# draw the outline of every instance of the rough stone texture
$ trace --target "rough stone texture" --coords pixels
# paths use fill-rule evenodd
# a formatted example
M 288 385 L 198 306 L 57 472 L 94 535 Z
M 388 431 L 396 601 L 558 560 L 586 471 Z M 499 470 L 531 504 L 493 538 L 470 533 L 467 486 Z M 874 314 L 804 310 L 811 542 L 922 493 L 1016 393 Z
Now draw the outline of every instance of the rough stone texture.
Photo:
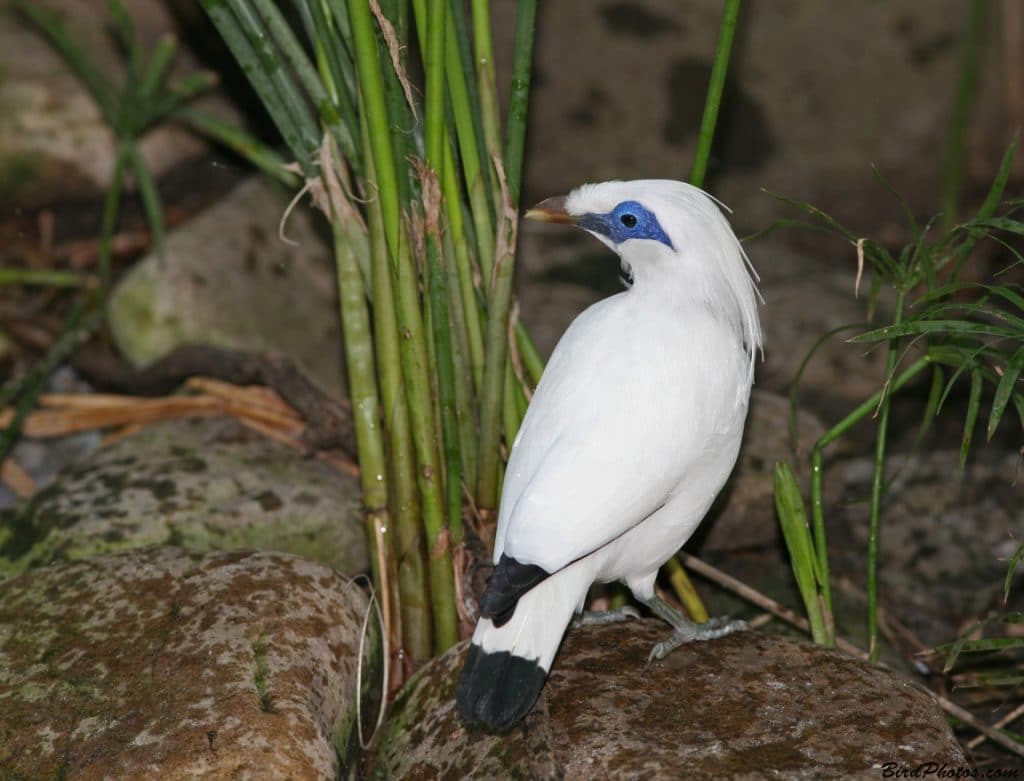
M 335 746 L 346 749 L 353 723 L 360 630 L 367 602 L 360 590 L 344 577 L 320 565 L 282 554 L 219 553 L 202 558 L 174 548 L 152 548 L 40 569 L 0 585 L 0 767 L 5 778 L 36 779 L 192 779 L 335 778 L 340 766 Z
M 755 633 L 741 633 L 717 641 L 683 646 L 664 660 L 644 667 L 650 647 L 667 633 L 663 623 L 648 621 L 585 627 L 569 632 L 537 710 L 505 737 L 467 731 L 458 719 L 453 700 L 454 684 L 464 656 L 464 644 L 432 663 L 396 702 L 374 769 L 378 777 L 413 779 L 558 778 L 571 779 L 616 778 L 650 779 L 755 777 L 877 779 L 884 761 L 910 765 L 931 761 L 964 768 L 965 761 L 938 707 L 924 694 L 894 674 L 811 644 Z
M 814 203 L 847 219 L 876 221 L 881 210 L 897 219 L 898 208 L 875 183 L 869 166 L 874 162 L 917 209 L 936 210 L 942 158 L 960 59 L 960 33 L 967 15 L 961 0 L 894 0 L 884 3 L 821 3 L 814 0 L 781 0 L 743 7 L 710 173 L 710 185 L 737 213 L 743 226 L 762 228 L 783 208 L 761 188 Z M 721 3 L 716 0 L 605 0 L 540 4 L 524 190 L 526 199 L 556 195 L 584 181 L 651 176 L 687 177 L 691 165 L 721 18 Z M 1004 119 L 1004 127 L 972 127 L 971 160 L 984 157 L 981 178 L 990 178 L 1015 124 Z M 498 73 L 509 73 L 515 7 L 498 3 L 494 10 Z M 1006 78 L 994 44 L 980 80 L 986 90 L 978 104 L 999 106 Z M 875 189 L 875 198 L 850 198 L 851 190 Z M 991 14 L 992 41 L 998 40 L 999 13 Z
M 307 209 L 295 209 L 288 218 L 285 234 L 296 246 L 281 241 L 277 229 L 289 202 L 285 193 L 257 176 L 239 185 L 225 200 L 171 232 L 166 239 L 163 258 L 153 253 L 137 263 L 114 290 L 110 301 L 108 318 L 114 340 L 124 355 L 137 366 L 148 365 L 182 344 L 196 343 L 258 351 L 276 351 L 288 355 L 323 390 L 338 396 L 343 389 L 343 363 L 335 278 L 328 248 L 315 229 L 314 216 Z
M 806 484 L 806 471 L 802 468 L 814 443 L 826 429 L 812 414 L 799 410 L 797 417 L 797 442 L 794 450 L 789 426 L 790 404 L 788 398 L 770 392 L 755 389 L 752 394 L 749 414 L 743 443 L 734 473 L 712 511 L 712 518 L 707 521 L 707 530 L 699 532 L 701 550 L 727 550 L 771 544 L 779 537 L 779 530 L 774 507 L 774 470 L 776 462 L 788 460 Z M 837 488 L 828 498 L 830 503 L 840 496 Z
M 0 0 L 0 209 L 29 208 L 63 201 L 100 196 L 110 181 L 116 150 L 114 137 L 88 92 L 67 64 L 39 32 L 15 13 L 13 0 Z M 91 0 L 46 0 L 46 7 L 66 16 L 69 32 L 101 74 L 121 78 L 124 63 L 108 30 L 109 16 L 104 5 Z M 199 157 L 209 146 L 199 137 L 179 125 L 167 122 L 145 134 L 140 148 L 154 175 L 158 177 L 183 161 Z M 167 5 L 157 0 L 123 0 L 145 51 L 151 53 L 157 38 L 175 29 Z M 241 120 L 222 97 L 208 96 L 199 101 L 202 109 L 236 124 Z M 187 50 L 181 50 L 172 71 L 178 76 L 197 71 L 200 66 Z
M 26 503 L 0 513 L 0 577 L 14 575 L 30 567 L 155 544 L 176 544 L 197 552 L 246 548 L 294 553 L 354 575 L 368 567 L 357 479 L 318 460 L 307 458 L 229 418 L 174 421 L 154 426 L 99 451 L 89 462 L 73 469 Z
M 888 474 L 892 480 L 884 501 L 879 536 L 879 573 L 881 604 L 911 628 L 927 646 L 947 642 L 971 622 L 1002 603 L 1002 592 L 1008 561 L 1021 543 L 1024 463 L 1020 454 L 978 444 L 961 472 L 958 464 L 959 452 L 942 450 L 892 458 Z M 866 499 L 869 495 L 874 462 L 866 457 L 847 461 L 825 476 L 825 480 L 845 482 L 845 502 L 840 533 L 853 540 L 853 550 L 866 550 L 869 526 Z M 838 561 L 857 580 L 864 578 L 860 559 L 845 556 Z

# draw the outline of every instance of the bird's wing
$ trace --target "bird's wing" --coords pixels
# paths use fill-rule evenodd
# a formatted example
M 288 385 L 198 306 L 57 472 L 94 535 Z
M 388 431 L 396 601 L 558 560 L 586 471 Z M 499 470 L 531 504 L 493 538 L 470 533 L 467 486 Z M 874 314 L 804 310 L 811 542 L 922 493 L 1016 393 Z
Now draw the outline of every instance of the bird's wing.
M 621 342 L 629 332 L 610 316 L 602 317 L 597 305 L 578 319 L 564 336 L 550 362 L 516 442 L 506 475 L 495 550 L 495 561 L 503 554 L 551 573 L 596 550 L 630 529 L 663 505 L 695 459 L 701 459 L 722 416 L 707 407 L 729 403 L 715 379 L 697 375 L 693 350 L 680 349 L 679 342 L 631 337 L 631 343 Z

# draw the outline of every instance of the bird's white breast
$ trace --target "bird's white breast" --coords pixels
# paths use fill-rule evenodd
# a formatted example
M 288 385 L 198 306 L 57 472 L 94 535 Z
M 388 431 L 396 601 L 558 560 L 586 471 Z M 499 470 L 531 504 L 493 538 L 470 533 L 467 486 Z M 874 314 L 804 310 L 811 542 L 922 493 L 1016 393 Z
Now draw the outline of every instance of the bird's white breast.
M 510 555 L 550 568 L 590 544 L 621 533 L 667 501 L 697 464 L 739 443 L 749 390 L 748 357 L 734 333 L 705 309 L 662 306 L 630 291 L 596 303 L 576 319 L 558 344 L 530 406 L 510 459 L 501 504 L 495 550 L 496 561 L 509 544 Z M 717 493 L 732 463 L 713 490 Z

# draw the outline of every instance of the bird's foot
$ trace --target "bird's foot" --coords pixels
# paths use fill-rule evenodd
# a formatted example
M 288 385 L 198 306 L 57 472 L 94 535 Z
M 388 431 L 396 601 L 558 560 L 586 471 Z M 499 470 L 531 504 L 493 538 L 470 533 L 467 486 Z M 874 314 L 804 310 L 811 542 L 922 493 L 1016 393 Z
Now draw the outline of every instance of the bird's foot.
M 732 621 L 726 616 L 712 618 L 705 622 L 699 624 L 685 620 L 674 627 L 672 635 L 666 640 L 658 643 L 653 647 L 648 659 L 648 664 L 655 660 L 661 660 L 678 647 L 686 643 L 716 639 L 747 628 L 746 622 L 739 620 Z
M 579 626 L 612 624 L 641 618 L 639 611 L 630 605 L 626 605 L 614 610 L 606 611 L 585 612 L 575 617 L 570 625 L 574 628 Z

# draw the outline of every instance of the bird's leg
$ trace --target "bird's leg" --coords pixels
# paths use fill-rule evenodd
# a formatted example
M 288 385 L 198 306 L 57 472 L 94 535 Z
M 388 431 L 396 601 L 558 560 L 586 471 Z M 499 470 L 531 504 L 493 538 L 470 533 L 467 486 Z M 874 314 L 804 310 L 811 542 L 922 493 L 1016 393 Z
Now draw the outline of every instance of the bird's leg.
M 576 616 L 570 625 L 574 628 L 581 626 L 612 624 L 640 618 L 640 613 L 636 608 L 630 605 L 625 605 L 617 609 L 606 611 L 586 611 Z
M 656 659 L 660 660 L 684 643 L 715 639 L 746 628 L 745 621 L 730 621 L 728 617 L 717 617 L 700 624 L 689 620 L 657 595 L 653 595 L 643 603 L 657 616 L 673 627 L 673 633 L 667 640 L 657 643 L 649 654 L 648 663 Z

